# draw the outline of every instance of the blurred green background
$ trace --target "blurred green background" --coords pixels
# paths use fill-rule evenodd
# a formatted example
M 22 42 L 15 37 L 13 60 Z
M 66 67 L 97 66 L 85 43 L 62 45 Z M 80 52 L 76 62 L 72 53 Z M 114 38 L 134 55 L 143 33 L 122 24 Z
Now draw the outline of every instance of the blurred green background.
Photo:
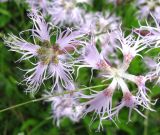
M 143 118 L 135 112 L 132 113 L 132 122 L 127 123 L 128 109 L 124 108 L 120 113 L 119 117 L 118 128 L 111 121 L 106 121 L 102 124 L 104 125 L 104 130 L 100 132 L 96 132 L 97 127 L 99 123 L 97 119 L 89 128 L 91 117 L 91 113 L 84 118 L 78 123 L 72 123 L 69 119 L 65 118 L 61 121 L 60 127 L 57 127 L 50 116 L 51 116 L 51 111 L 50 104 L 42 102 L 31 103 L 24 106 L 0 113 L 0 135 L 160 135 L 160 103 L 159 100 L 153 108 L 158 112 L 152 112 L 144 111 L 148 118 L 147 120 Z M 16 104 L 18 104 L 33 99 L 29 96 L 24 93 L 25 86 L 19 84 L 23 78 L 24 72 L 17 68 L 27 69 L 31 66 L 28 62 L 16 63 L 14 62 L 21 56 L 13 52 L 9 52 L 7 47 L 5 47 L 2 37 L 7 36 L 7 33 L 14 33 L 16 36 L 21 31 L 32 27 L 32 23 L 30 21 L 27 17 L 27 6 L 20 3 L 23 1 L 19 0 L 13 1 L 14 0 L 4 3 L 0 3 L 0 110 Z M 120 5 L 116 7 L 111 4 L 106 4 L 106 0 L 93 0 L 93 7 L 88 7 L 89 10 L 98 11 L 110 10 L 115 13 L 122 18 L 123 30 L 128 32 L 131 28 L 138 27 L 138 21 L 136 18 L 137 9 L 134 5 L 134 1 L 127 1 Z M 96 71 L 95 73 L 95 77 L 91 84 L 89 83 L 90 69 L 82 69 L 80 75 L 78 79 L 79 83 L 88 86 L 94 85 L 98 85 L 100 81 L 96 77 Z M 142 59 L 136 58 L 132 63 L 129 72 L 138 75 L 145 73 L 146 69 L 144 69 L 145 66 Z M 153 100 L 160 97 L 159 87 L 149 83 L 147 87 L 150 87 L 152 92 L 150 96 Z M 149 54 L 153 56 L 158 55 L 156 51 Z M 129 85 L 134 90 L 136 86 Z M 37 93 L 36 98 L 41 97 Z M 119 95 L 120 91 L 117 95 L 117 99 Z M 102 91 L 102 88 L 98 89 Z M 41 92 L 43 91 L 41 88 Z

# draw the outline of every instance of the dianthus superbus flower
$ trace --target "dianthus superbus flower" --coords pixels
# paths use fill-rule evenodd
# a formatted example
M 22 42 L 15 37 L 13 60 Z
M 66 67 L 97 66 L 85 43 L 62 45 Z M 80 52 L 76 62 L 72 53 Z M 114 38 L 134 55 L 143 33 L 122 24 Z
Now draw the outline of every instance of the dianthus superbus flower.
M 134 34 L 131 34 L 126 37 L 125 38 L 124 34 L 119 34 L 119 36 L 117 36 L 117 39 L 120 44 L 121 45 L 119 45 L 115 47 L 119 48 L 123 55 L 123 62 L 122 66 L 124 67 L 121 67 L 125 70 L 127 70 L 131 62 L 135 57 L 135 56 L 139 56 L 143 58 L 141 54 L 138 53 L 146 49 L 147 47 L 146 43 L 142 38 L 141 40 L 139 35 L 139 37 L 135 37 Z
M 94 92 L 97 94 L 87 95 L 83 95 L 82 97 L 87 99 L 89 100 L 83 104 L 89 105 L 85 112 L 86 113 L 93 111 L 99 116 L 100 120 L 100 122 L 99 129 L 102 124 L 102 120 L 106 119 L 110 119 L 114 122 L 113 116 L 118 115 L 119 111 L 125 106 L 130 108 L 129 119 L 130 121 L 130 116 L 132 108 L 134 110 L 144 117 L 145 117 L 136 107 L 137 105 L 142 107 L 151 111 L 155 111 L 149 106 L 155 104 L 150 101 L 148 94 L 147 94 L 149 90 L 146 86 L 146 83 L 149 79 L 147 75 L 145 76 L 140 75 L 138 76 L 132 74 L 127 71 L 130 66 L 130 64 L 136 56 L 141 56 L 141 58 L 143 58 L 140 52 L 145 50 L 147 47 L 146 43 L 143 38 L 139 37 L 135 37 L 133 33 L 129 34 L 130 35 L 126 36 L 125 37 L 123 33 L 117 35 L 116 38 L 116 42 L 120 44 L 119 45 L 114 47 L 118 47 L 121 51 L 123 55 L 123 62 L 116 66 L 114 62 L 114 67 L 112 64 L 108 59 L 106 60 L 97 49 L 94 40 L 92 43 L 85 46 L 85 50 L 84 53 L 82 61 L 81 59 L 82 65 L 78 68 L 85 67 L 89 67 L 93 69 L 100 70 L 101 74 L 100 75 L 104 78 L 103 82 L 105 82 L 109 80 L 111 80 L 110 86 L 102 91 L 98 92 L 98 91 Z M 117 88 L 121 89 L 121 90 L 123 94 L 122 102 L 117 106 L 112 108 L 112 96 L 117 90 Z M 137 87 L 137 91 L 135 95 L 132 94 L 131 90 L 129 90 L 128 86 L 128 82 L 136 84 Z
M 148 94 L 150 90 L 147 86 L 147 81 L 150 81 L 156 78 L 158 83 L 160 83 L 160 57 L 155 58 L 155 61 L 148 59 L 148 61 L 143 59 L 143 54 L 149 50 L 160 48 L 160 27 L 159 23 L 160 19 L 159 13 L 160 9 L 160 1 L 156 0 L 137 0 L 137 5 L 140 10 L 142 17 L 154 16 L 155 26 L 149 26 L 148 22 L 146 26 L 140 26 L 140 28 L 134 32 L 133 31 L 127 35 L 121 29 L 120 20 L 121 19 L 114 14 L 107 11 L 103 12 L 89 12 L 85 11 L 85 5 L 82 6 L 82 3 L 91 3 L 91 0 L 25 0 L 30 5 L 31 10 L 27 17 L 33 22 L 33 27 L 21 32 L 18 37 L 13 34 L 8 34 L 8 37 L 4 39 L 7 47 L 12 51 L 20 53 L 23 56 L 17 61 L 21 62 L 27 60 L 32 64 L 32 68 L 25 70 L 24 78 L 23 82 L 27 85 L 26 92 L 30 92 L 33 94 L 38 91 L 43 84 L 48 80 L 47 86 L 51 83 L 50 92 L 45 93 L 42 98 L 35 100 L 38 101 L 45 99 L 45 101 L 51 102 L 51 106 L 52 114 L 57 125 L 59 126 L 61 118 L 66 117 L 77 123 L 82 117 L 92 112 L 95 114 L 92 117 L 92 122 L 98 118 L 100 122 L 98 127 L 99 131 L 104 120 L 110 120 L 115 123 L 121 110 L 125 107 L 129 108 L 128 121 L 131 121 L 131 113 L 133 110 L 145 118 L 147 117 L 143 114 L 144 109 L 151 111 L 156 111 L 150 107 L 154 104 Z M 90 90 L 90 94 L 80 91 L 88 88 L 77 90 L 74 83 L 74 66 L 77 66 L 77 73 L 78 75 L 81 68 L 90 68 L 97 71 L 98 77 L 103 78 L 102 82 L 107 84 L 103 89 L 98 91 Z M 138 56 L 148 64 L 151 64 L 149 73 L 135 75 L 129 69 L 133 60 Z M 119 100 L 113 102 L 113 98 L 119 89 L 122 94 Z M 125 3 L 120 0 L 108 0 L 106 1 L 117 5 Z M 53 22 L 49 23 L 45 20 L 44 15 Z M 72 29 L 65 26 L 72 26 L 77 29 Z M 90 82 L 94 75 L 92 71 Z M 141 32 L 145 31 L 146 32 L 143 36 Z M 80 99 L 82 99 L 83 103 L 80 103 Z M 28 38 L 24 38 L 24 34 Z M 129 87 L 133 85 L 134 87 Z
M 147 45 L 149 49 L 149 51 L 151 51 L 155 49 L 157 49 L 157 51 L 160 47 L 160 28 L 159 21 L 156 17 L 152 15 L 152 17 L 155 22 L 154 26 L 152 26 L 147 23 L 146 27 L 145 25 L 141 25 L 140 28 L 137 29 L 140 31 L 147 31 L 147 34 L 146 35 L 142 35 L 139 33 L 137 33 L 143 37 L 143 38 L 147 43 Z M 160 83 L 160 65 L 159 58 L 160 60 L 159 53 L 154 59 L 148 58 L 146 61 L 146 63 L 149 67 L 151 72 L 149 73 L 148 78 L 149 76 L 151 80 L 157 79 L 157 83 Z
M 83 95 L 81 96 L 82 98 L 91 99 L 83 105 L 88 106 L 89 106 L 85 111 L 86 114 L 90 112 L 95 111 L 98 116 L 100 117 L 104 116 L 104 115 L 107 111 L 107 114 L 110 114 L 111 113 L 112 105 L 112 96 L 117 85 L 117 81 L 115 80 L 113 80 L 109 86 L 105 89 L 104 90 L 99 92 L 97 91 L 92 91 L 96 94 L 88 95 Z
M 82 106 L 77 98 L 79 97 L 79 92 L 71 92 L 76 89 L 75 88 L 74 84 L 71 84 L 66 87 L 68 92 L 70 92 L 71 93 L 67 94 L 61 96 L 51 97 L 53 94 L 54 93 L 49 93 L 49 92 L 43 95 L 45 97 L 48 99 L 46 99 L 47 102 L 51 102 L 52 113 L 53 117 L 56 122 L 57 126 L 61 125 L 60 124 L 60 122 L 61 118 L 66 117 L 71 118 L 69 119 L 73 121 L 74 122 L 78 122 L 82 117 L 82 113 L 84 109 L 84 107 Z M 60 92 L 65 91 L 62 88 L 58 87 L 57 91 L 57 95 L 59 93 L 60 95 Z M 50 98 L 47 98 L 49 95 Z
M 102 53 L 99 53 L 94 43 L 95 42 L 90 42 L 92 43 L 87 43 L 85 47 L 84 48 L 83 55 L 82 53 L 82 58 L 80 60 L 82 64 L 83 65 L 79 65 L 79 68 L 84 67 L 90 67 L 94 69 L 102 69 L 102 70 L 106 68 L 110 68 L 110 63 L 104 59 L 103 55 L 100 54 Z
M 140 11 L 139 12 L 140 15 L 139 16 L 144 19 L 145 17 L 149 17 L 151 12 L 160 22 L 160 14 L 159 16 L 160 8 L 160 1 L 158 0 L 137 0 L 137 7 L 138 7 Z
M 52 1 L 51 1 L 48 7 L 48 10 L 47 10 L 50 15 L 51 15 L 52 21 L 55 25 L 59 25 L 62 26 L 67 24 L 68 25 L 77 24 L 81 23 L 83 19 L 82 17 L 84 14 L 85 13 L 84 10 L 77 6 L 78 2 L 82 2 L 81 1 L 73 0 L 54 0 Z
M 108 36 L 108 32 L 113 32 L 119 29 L 120 23 L 120 18 L 118 17 L 114 14 L 112 14 L 108 12 L 100 13 L 102 12 L 98 12 L 96 13 L 88 13 L 84 16 L 84 20 L 83 21 L 80 25 L 80 30 L 83 34 L 84 33 L 91 35 L 91 34 L 95 35 L 96 40 L 101 42 L 101 44 L 104 44 L 104 41 L 105 43 Z
M 26 1 L 29 5 L 31 8 L 32 9 L 36 9 L 43 10 L 41 11 L 45 14 L 47 14 L 47 10 L 49 2 L 48 0 L 26 0 Z
M 32 92 L 33 93 L 37 91 L 41 85 L 46 79 L 51 78 L 53 79 L 53 82 L 52 91 L 56 85 L 60 85 L 60 84 L 64 87 L 65 87 L 71 83 L 73 78 L 72 77 L 72 73 L 74 72 L 73 67 L 74 62 L 72 61 L 73 57 L 69 54 L 68 50 L 75 50 L 77 46 L 81 45 L 81 41 L 77 40 L 83 35 L 81 35 L 77 32 L 70 29 L 67 29 L 62 32 L 56 33 L 57 35 L 55 43 L 51 43 L 50 39 L 53 34 L 51 34 L 51 30 L 55 29 L 49 25 L 49 24 L 45 22 L 43 16 L 36 11 L 32 11 L 29 15 L 30 19 L 32 20 L 34 25 L 32 29 L 28 31 L 32 31 L 32 36 L 34 40 L 34 43 L 29 42 L 22 38 L 22 36 L 18 37 L 11 34 L 9 34 L 9 38 L 5 40 L 6 45 L 12 49 L 9 50 L 14 51 L 22 54 L 24 55 L 20 58 L 20 62 L 22 60 L 28 60 L 33 57 L 37 58 L 37 63 L 34 64 L 35 67 L 26 71 L 24 82 L 25 81 L 28 87 L 26 91 Z

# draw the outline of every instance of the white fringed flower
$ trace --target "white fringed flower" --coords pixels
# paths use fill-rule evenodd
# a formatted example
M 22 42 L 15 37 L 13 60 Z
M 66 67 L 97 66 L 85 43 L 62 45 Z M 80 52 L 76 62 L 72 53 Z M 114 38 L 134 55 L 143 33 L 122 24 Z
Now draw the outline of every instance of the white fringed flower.
M 149 57 L 146 61 L 147 66 L 149 67 L 150 71 L 148 74 L 148 78 L 151 80 L 156 80 L 156 84 L 160 84 L 160 64 L 159 59 L 160 59 L 158 55 L 155 59 L 154 57 L 155 61 L 150 58 Z
M 133 59 L 137 56 L 139 56 L 143 58 L 144 57 L 140 54 L 139 53 L 147 48 L 146 42 L 147 43 L 143 38 L 140 38 L 140 36 L 136 37 L 131 33 L 132 34 L 130 34 L 126 37 L 125 38 L 124 34 L 119 34 L 120 36 L 116 39 L 119 41 L 120 45 L 117 46 L 123 54 L 123 61 L 122 68 L 123 70 L 127 70 L 129 66 L 129 65 Z
M 83 33 L 90 35 L 90 34 L 95 33 L 96 27 L 96 22 L 97 18 L 94 13 L 87 13 L 84 15 L 84 19 L 78 26 L 80 32 Z
M 78 2 L 75 0 L 53 0 L 55 1 L 51 1 L 49 5 L 47 10 L 48 12 L 52 17 L 52 21 L 55 25 L 59 25 L 62 26 L 66 24 L 70 24 L 68 25 L 74 24 L 78 24 L 82 22 L 82 17 L 84 14 L 84 10 L 78 7 L 77 4 Z
M 109 32 L 105 34 L 104 43 L 101 44 L 101 56 L 102 54 L 104 58 L 111 61 L 109 62 L 115 65 L 120 65 L 121 63 L 120 58 L 119 60 L 116 52 L 117 50 L 118 45 L 119 46 L 121 46 L 120 42 L 116 39 L 118 39 L 118 37 L 123 37 L 122 34 L 118 28 L 118 30 L 110 32 Z
M 90 106 L 85 110 L 85 114 L 86 114 L 90 112 L 95 111 L 96 115 L 101 118 L 102 117 L 106 114 L 105 113 L 109 114 L 111 113 L 112 105 L 112 96 L 115 90 L 117 85 L 117 81 L 114 79 L 108 87 L 102 91 L 98 92 L 99 91 L 92 91 L 96 93 L 97 94 L 87 95 L 82 95 L 81 98 L 85 98 L 89 100 L 90 101 L 88 101 L 83 105 L 88 106 Z
M 137 29 L 140 31 L 147 31 L 147 34 L 143 36 L 144 40 L 148 42 L 148 46 L 152 48 L 155 48 L 160 47 L 160 26 L 158 21 L 155 17 L 155 16 L 152 15 L 152 17 L 155 23 L 154 26 L 152 26 L 147 23 L 146 27 L 145 25 L 140 25 L 140 28 Z M 139 35 L 141 34 L 139 33 L 138 33 Z
M 131 121 L 131 114 L 132 110 L 134 110 L 139 113 L 142 117 L 147 118 L 146 116 L 137 109 L 137 106 L 141 106 L 143 108 L 147 109 L 151 111 L 155 111 L 153 109 L 152 110 L 148 104 L 143 104 L 143 100 L 145 100 L 141 97 L 135 96 L 132 95 L 123 79 L 119 79 L 117 80 L 120 87 L 123 93 L 123 98 L 120 104 L 112 109 L 112 111 L 109 115 L 102 118 L 104 121 L 104 119 L 113 118 L 115 115 L 118 120 L 118 115 L 120 110 L 124 107 L 128 107 L 129 109 L 128 121 Z
M 31 8 L 31 9 L 38 10 L 43 10 L 41 11 L 45 14 L 47 14 L 47 10 L 49 2 L 48 0 L 26 0 L 26 1 L 29 5 Z
M 46 78 L 46 74 L 47 68 L 48 66 L 41 62 L 37 62 L 39 63 L 36 63 L 35 67 L 31 69 L 28 70 L 26 74 L 30 73 L 32 75 L 28 76 L 26 75 L 24 80 L 26 83 L 26 84 L 28 87 L 26 91 L 26 92 L 30 91 L 28 92 L 32 91 L 30 92 L 35 93 L 40 87 L 43 82 Z
M 95 35 L 96 41 L 99 40 L 103 45 L 105 41 L 106 43 L 106 40 L 108 36 L 107 33 L 113 31 L 111 32 L 118 30 L 120 25 L 119 22 L 120 24 L 120 18 L 115 15 L 108 12 L 103 13 L 99 12 L 95 13 L 89 13 L 84 16 L 84 20 L 80 26 L 80 30 L 82 33 L 91 34 Z
M 137 0 L 137 7 L 140 9 L 139 14 L 140 18 L 144 18 L 150 16 L 150 12 L 152 14 L 160 21 L 160 14 L 159 16 L 160 8 L 160 1 L 158 0 Z
M 108 13 L 110 12 L 105 12 L 104 14 L 100 13 L 98 13 L 96 14 L 97 18 L 96 27 L 96 39 L 100 41 L 102 45 L 103 44 L 105 43 L 108 36 L 108 32 L 113 32 L 118 30 L 120 25 L 120 18 L 118 17 L 114 14 Z
M 131 114 L 132 110 L 134 110 L 139 113 L 142 117 L 147 118 L 146 116 L 137 109 L 137 106 L 140 106 L 145 107 L 140 103 L 142 102 L 138 100 L 136 96 L 133 96 L 129 91 L 128 93 L 126 92 L 123 96 L 123 98 L 120 104 L 112 109 L 112 113 L 109 113 L 111 114 L 107 116 L 102 118 L 102 120 L 110 119 L 116 116 L 117 120 L 118 118 L 118 117 L 120 110 L 124 107 L 128 107 L 129 109 L 128 121 L 131 121 Z
M 95 13 L 89 13 L 84 16 L 84 20 L 82 24 L 81 23 L 79 29 L 80 33 L 85 33 L 88 35 L 94 36 L 95 40 L 95 42 L 100 42 L 102 50 L 101 51 L 101 56 L 99 57 L 102 57 L 102 56 L 106 59 L 112 55 L 114 57 L 116 57 L 114 52 L 116 48 L 117 47 L 115 47 L 117 43 L 115 41 L 116 37 L 120 32 L 119 33 L 120 22 L 120 18 L 115 16 L 115 15 L 108 12 L 103 13 L 99 12 Z M 116 60 L 112 60 L 115 62 L 113 63 L 117 63 L 120 61 Z M 98 57 L 97 58 L 94 59 L 97 59 Z
M 23 56 L 19 59 L 22 60 L 28 60 L 33 57 L 37 57 L 37 63 L 33 65 L 35 66 L 35 67 L 26 71 L 24 82 L 25 81 L 28 87 L 26 91 L 28 92 L 28 91 L 33 93 L 37 91 L 40 87 L 44 80 L 51 78 L 53 79 L 53 85 L 52 89 L 53 91 L 56 85 L 61 85 L 65 87 L 71 83 L 72 79 L 72 73 L 74 72 L 73 68 L 73 64 L 74 64 L 72 55 L 68 53 L 70 50 L 73 51 L 75 50 L 77 46 L 82 45 L 81 41 L 77 40 L 83 35 L 75 31 L 68 29 L 62 32 L 60 31 L 56 33 L 56 39 L 55 43 L 51 44 L 50 39 L 52 35 L 50 33 L 53 28 L 47 23 L 45 21 L 41 15 L 36 12 L 38 11 L 33 11 L 33 12 L 29 14 L 29 16 L 32 20 L 34 24 L 34 27 L 30 30 L 26 30 L 32 32 L 32 36 L 35 42 L 33 44 L 23 39 L 21 35 L 22 33 L 20 34 L 20 38 L 10 34 L 8 39 L 5 39 L 5 43 L 12 49 L 9 50 L 14 51 L 23 54 Z M 38 44 L 36 44 L 37 40 L 39 40 Z
M 109 68 L 110 66 L 108 62 L 107 64 L 107 62 L 103 57 L 98 51 L 94 43 L 89 43 L 84 47 L 84 51 L 82 55 L 82 59 L 80 59 L 80 60 L 82 64 L 83 65 L 79 65 L 79 68 L 86 67 L 90 67 L 94 69 L 100 69 Z
M 52 113 L 53 117 L 56 122 L 57 126 L 61 125 L 60 124 L 60 120 L 64 117 L 67 117 L 74 122 L 78 122 L 81 119 L 83 110 L 84 110 L 84 107 L 79 103 L 78 99 L 75 98 L 78 98 L 79 94 L 71 91 L 76 89 L 75 88 L 72 83 L 71 85 L 68 85 L 67 89 L 68 93 L 70 91 L 71 93 L 70 94 L 66 94 L 62 96 L 55 96 L 51 93 L 48 92 L 42 96 L 46 97 L 46 101 L 51 102 Z M 59 87 L 58 91 L 65 91 L 63 90 Z M 60 92 L 59 94 L 61 94 Z M 48 99 L 47 97 L 49 97 Z M 62 90 L 59 90 L 60 89 Z
M 37 54 L 38 49 L 40 49 L 40 46 L 38 45 L 33 44 L 29 42 L 28 42 L 22 38 L 20 36 L 20 38 L 12 34 L 9 34 L 9 36 L 8 41 L 6 38 L 5 42 L 7 45 L 7 46 L 11 48 L 10 51 L 14 51 L 19 53 L 23 55 L 22 56 L 19 60 L 19 61 L 23 60 L 27 60 L 33 57 L 38 56 L 38 52 Z
M 48 41 L 49 43 L 50 39 L 50 32 L 51 28 L 48 23 L 47 24 L 42 14 L 39 13 L 39 15 L 36 10 L 32 10 L 32 12 L 28 14 L 29 17 L 32 21 L 34 25 L 33 26 L 32 32 L 35 37 L 39 38 L 39 40 L 43 41 L 41 42 Z
M 143 36 L 142 36 L 145 42 L 147 42 L 147 46 L 148 46 L 150 50 L 148 51 L 152 51 L 154 49 L 159 49 L 160 47 L 160 26 L 158 20 L 153 16 L 152 16 L 155 22 L 155 25 L 154 26 L 150 26 L 147 22 L 147 25 L 145 26 L 141 25 L 140 28 L 137 29 L 140 31 L 147 31 L 148 34 L 147 34 Z M 150 72 L 148 76 L 149 76 L 151 80 L 155 79 L 159 80 L 156 82 L 159 83 L 160 81 L 160 64 L 159 59 L 160 59 L 159 55 L 155 57 L 154 60 L 152 60 L 148 58 L 148 60 L 144 62 L 146 62 L 146 63 L 149 67 L 151 72 Z M 140 35 L 139 32 L 138 34 Z
M 94 94 L 86 96 L 83 97 L 89 99 L 91 99 L 85 103 L 83 103 L 90 106 L 87 108 L 85 113 L 87 113 L 93 111 L 98 115 L 100 119 L 99 130 L 102 125 L 102 120 L 106 119 L 110 119 L 114 122 L 113 116 L 117 115 L 122 108 L 126 106 L 130 108 L 129 119 L 130 121 L 130 114 L 132 109 L 135 110 L 141 115 L 145 117 L 136 107 L 136 106 L 140 106 L 151 111 L 154 111 L 150 106 L 155 104 L 150 101 L 148 94 L 149 89 L 146 87 L 146 83 L 149 79 L 147 75 L 145 76 L 137 76 L 127 72 L 128 69 L 132 61 L 136 56 L 140 56 L 143 58 L 140 52 L 146 49 L 147 47 L 146 43 L 147 43 L 143 38 L 139 37 L 135 38 L 133 34 L 134 33 L 132 33 L 126 37 L 125 37 L 123 33 L 121 33 L 116 36 L 116 42 L 120 44 L 121 45 L 117 45 L 117 46 L 121 51 L 123 55 L 123 62 L 118 65 L 113 66 L 113 65 L 108 62 L 108 58 L 107 60 L 99 53 L 94 44 L 96 42 L 92 41 L 92 44 L 87 44 L 85 48 L 84 54 L 81 67 L 90 67 L 90 68 L 102 71 L 100 75 L 104 78 L 103 82 L 110 80 L 111 80 L 111 84 L 103 91 L 98 92 L 98 91 Z M 123 98 L 121 104 L 116 107 L 111 108 L 112 102 L 112 96 L 113 92 L 116 92 L 116 87 L 117 83 L 119 86 L 119 90 L 120 88 L 123 94 Z M 128 82 L 133 83 L 137 85 L 137 91 L 135 96 L 132 95 L 128 87 Z

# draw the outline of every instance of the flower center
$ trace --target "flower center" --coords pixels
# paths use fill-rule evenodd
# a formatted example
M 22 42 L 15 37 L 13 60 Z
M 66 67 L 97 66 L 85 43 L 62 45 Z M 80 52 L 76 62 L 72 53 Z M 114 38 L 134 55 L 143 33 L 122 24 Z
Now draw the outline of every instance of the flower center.
M 112 97 L 113 92 L 112 91 L 111 89 L 107 89 L 102 93 L 107 97 Z
M 48 48 L 46 47 L 42 47 L 37 51 L 38 55 L 38 57 L 40 60 L 41 61 L 45 64 L 50 64 L 48 63 L 52 62 L 56 64 L 58 64 L 59 61 L 58 56 L 60 54 L 60 50 L 58 45 L 53 45 L 53 46 Z
M 137 77 L 136 78 L 136 82 L 138 86 L 145 86 L 146 78 L 143 76 L 139 76 Z
M 154 10 L 154 9 L 156 5 L 156 3 L 152 1 L 148 1 L 148 3 L 147 3 L 150 9 L 150 10 Z
M 97 64 L 97 67 L 101 69 L 107 69 L 111 66 L 107 65 L 109 64 L 104 61 L 105 60 L 100 60 Z
M 133 58 L 134 57 L 130 54 L 132 53 L 128 53 L 124 55 L 124 58 L 126 63 L 130 63 Z

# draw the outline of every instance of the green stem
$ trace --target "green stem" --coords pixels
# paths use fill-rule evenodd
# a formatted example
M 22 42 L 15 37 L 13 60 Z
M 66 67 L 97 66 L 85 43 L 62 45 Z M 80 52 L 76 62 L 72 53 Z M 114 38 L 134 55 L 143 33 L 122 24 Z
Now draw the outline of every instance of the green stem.
M 145 114 L 147 117 L 148 118 L 144 120 L 144 135 L 148 135 L 148 122 L 149 110 L 146 110 Z
M 105 85 L 96 85 L 98 86 L 93 86 L 80 89 L 71 91 L 67 91 L 62 93 L 58 93 L 50 96 L 38 98 L 36 99 L 30 100 L 26 102 L 21 103 L 16 105 L 14 105 L 10 107 L 0 110 L 0 113 L 10 110 L 16 108 L 20 107 L 24 105 L 36 102 L 48 99 L 49 98 L 59 96 L 66 94 L 67 94 L 80 91 L 90 89 L 102 87 L 107 86 Z
M 149 110 L 147 110 L 146 109 L 145 114 L 147 118 L 147 119 L 144 120 L 144 130 L 143 135 L 148 135 L 148 120 L 149 114 Z M 149 98 L 150 101 L 152 98 Z

